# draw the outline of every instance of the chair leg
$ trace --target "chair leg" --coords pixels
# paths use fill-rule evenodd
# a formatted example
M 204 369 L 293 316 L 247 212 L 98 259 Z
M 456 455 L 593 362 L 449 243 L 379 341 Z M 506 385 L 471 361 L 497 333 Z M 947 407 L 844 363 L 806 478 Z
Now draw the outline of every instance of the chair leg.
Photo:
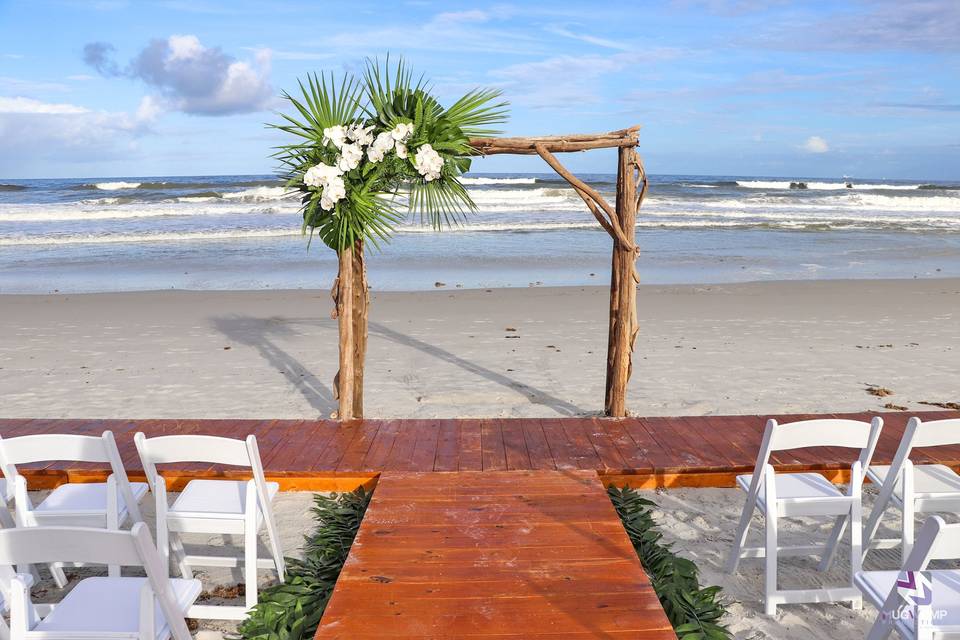
M 856 588 L 855 577 L 862 569 L 862 562 L 863 558 L 862 551 L 862 509 L 860 500 L 855 500 L 851 508 L 851 567 L 850 586 Z M 862 597 L 856 599 L 851 602 L 851 608 L 859 611 L 862 607 Z
M 886 616 L 885 616 L 878 612 L 877 618 L 866 636 L 866 640 L 887 640 L 891 635 L 893 628 Z
M 914 540 L 914 514 L 912 509 L 905 503 L 902 513 L 902 540 L 901 551 L 902 549 L 901 566 L 909 556 L 913 546 Z
M 256 524 L 254 519 L 253 526 L 248 522 L 244 532 L 244 567 L 245 589 L 245 605 L 249 609 L 253 607 L 257 604 L 257 575 L 258 553 L 258 540 Z
M 836 551 L 840 540 L 844 534 L 847 522 L 847 516 L 838 516 L 835 520 L 831 534 L 825 547 L 825 551 L 818 569 L 821 573 L 828 570 L 836 554 Z
M 170 548 L 173 552 L 176 561 L 181 573 L 181 577 L 185 579 L 193 579 L 192 567 L 187 563 L 185 550 L 179 533 L 175 532 L 168 532 Z
M 778 587 L 777 572 L 778 554 L 777 550 L 778 544 L 778 532 L 776 511 L 768 506 L 768 510 L 765 516 L 765 536 L 766 540 L 765 559 L 765 614 L 770 615 L 776 615 L 777 609 L 777 604 L 774 599 L 777 593 Z
M 280 546 L 279 535 L 274 521 L 271 507 L 268 505 L 261 509 L 266 528 L 268 541 L 273 559 L 278 575 L 280 581 L 285 580 L 285 565 L 281 547 Z
M 54 581 L 58 588 L 62 589 L 67 586 L 68 582 L 62 567 L 60 564 L 52 564 L 48 565 Z
M 736 572 L 741 558 L 742 549 L 746 542 L 755 507 L 755 501 L 748 495 L 738 526 L 737 532 L 731 549 L 726 566 L 726 571 L 731 574 Z

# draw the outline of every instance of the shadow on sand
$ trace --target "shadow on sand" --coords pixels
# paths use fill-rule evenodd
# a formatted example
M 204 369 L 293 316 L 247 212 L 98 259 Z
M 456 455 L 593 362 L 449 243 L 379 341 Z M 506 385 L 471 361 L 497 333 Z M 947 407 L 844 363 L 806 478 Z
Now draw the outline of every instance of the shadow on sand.
M 304 335 L 296 327 L 319 327 L 317 318 L 296 318 L 278 317 L 262 318 L 241 315 L 215 316 L 210 320 L 214 327 L 233 342 L 254 348 L 273 367 L 282 373 L 312 407 L 325 417 L 338 408 L 330 388 L 322 383 L 318 376 L 293 355 L 277 344 L 278 340 L 295 338 Z M 467 372 L 522 394 L 533 404 L 548 407 L 561 416 L 574 416 L 586 414 L 583 409 L 558 397 L 461 357 L 445 349 L 397 331 L 376 322 L 370 322 L 369 333 L 372 340 L 379 338 L 392 343 L 417 350 L 436 359 L 453 365 Z M 373 343 L 368 349 L 368 356 L 376 351 Z M 331 370 L 337 366 L 332 363 Z

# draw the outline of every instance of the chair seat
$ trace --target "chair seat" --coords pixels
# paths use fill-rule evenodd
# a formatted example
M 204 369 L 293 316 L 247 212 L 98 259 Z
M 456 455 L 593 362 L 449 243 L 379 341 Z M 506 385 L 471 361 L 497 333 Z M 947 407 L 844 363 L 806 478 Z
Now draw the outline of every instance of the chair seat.
M 115 578 L 101 577 L 83 579 L 73 588 L 45 619 L 38 623 L 32 631 L 104 633 L 136 632 L 139 628 L 139 614 L 141 590 L 148 578 L 126 577 Z M 177 605 L 184 616 L 201 592 L 201 582 L 195 579 L 169 579 Z M 169 637 L 169 630 L 160 608 L 156 605 L 156 618 L 157 640 L 164 640 Z
M 209 480 L 191 480 L 170 507 L 168 514 L 183 517 L 242 519 L 246 509 L 246 501 L 247 481 Z M 267 482 L 266 487 L 269 500 L 272 502 L 279 489 L 279 484 L 275 482 Z
M 72 517 L 68 514 L 82 512 L 102 518 L 107 509 L 107 483 L 67 483 L 56 488 L 32 511 L 38 519 L 56 520 L 56 524 L 73 524 L 80 526 L 87 524 L 79 521 L 84 516 Z M 148 485 L 144 483 L 129 483 L 135 500 L 139 502 L 148 491 Z M 123 523 L 127 517 L 128 508 L 118 490 L 119 523 Z M 62 513 L 64 517 L 57 517 Z
M 960 476 L 950 468 L 944 465 L 935 464 L 913 465 L 914 489 L 915 498 L 960 497 Z M 868 471 L 868 475 L 875 484 L 883 484 L 890 470 L 890 466 L 871 465 Z M 894 488 L 894 494 L 898 499 L 902 499 L 902 482 L 897 482 Z
M 778 501 L 786 501 L 804 499 L 844 498 L 844 494 L 834 485 L 823 476 L 816 473 L 792 473 L 790 474 L 776 474 L 776 493 Z M 748 492 L 752 479 L 752 474 L 737 476 L 736 480 L 739 487 Z M 758 496 L 758 504 L 762 510 L 765 510 L 765 493 L 762 479 Z

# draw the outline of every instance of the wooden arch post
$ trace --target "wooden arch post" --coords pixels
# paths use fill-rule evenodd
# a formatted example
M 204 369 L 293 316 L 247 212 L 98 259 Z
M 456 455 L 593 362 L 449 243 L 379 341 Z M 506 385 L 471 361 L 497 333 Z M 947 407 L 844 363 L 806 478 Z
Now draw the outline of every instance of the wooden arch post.
M 639 250 L 634 239 L 637 214 L 647 190 L 647 177 L 641 160 L 636 150 L 640 126 L 607 133 L 517 138 L 480 138 L 469 141 L 480 155 L 510 154 L 539 155 L 572 186 L 601 226 L 612 238 L 613 245 L 611 271 L 608 342 L 605 390 L 605 412 L 607 416 L 622 417 L 626 416 L 626 390 L 632 371 L 632 354 L 638 330 L 636 306 L 636 286 L 639 280 L 635 265 Z M 339 403 L 338 418 L 343 421 L 363 417 L 363 382 L 368 326 L 369 295 L 362 240 L 340 252 L 338 276 L 331 292 L 335 305 L 332 316 L 339 321 L 339 370 L 334 381 L 334 391 Z M 601 194 L 567 170 L 553 154 L 615 147 L 618 151 L 617 188 L 615 206 L 611 206 Z
M 568 182 L 583 200 L 602 228 L 611 236 L 613 243 L 611 272 L 608 343 L 604 407 L 607 416 L 626 417 L 626 390 L 632 371 L 632 354 L 638 330 L 636 306 L 636 289 L 639 279 L 636 269 L 636 261 L 639 251 L 635 241 L 635 229 L 637 214 L 647 190 L 647 177 L 637 149 L 640 126 L 607 133 L 519 138 L 488 138 L 471 140 L 471 144 L 482 155 L 505 154 L 539 155 L 562 177 Z M 556 157 L 554 153 L 580 151 L 602 148 L 618 148 L 617 188 L 615 206 L 611 206 L 601 194 L 567 170 Z

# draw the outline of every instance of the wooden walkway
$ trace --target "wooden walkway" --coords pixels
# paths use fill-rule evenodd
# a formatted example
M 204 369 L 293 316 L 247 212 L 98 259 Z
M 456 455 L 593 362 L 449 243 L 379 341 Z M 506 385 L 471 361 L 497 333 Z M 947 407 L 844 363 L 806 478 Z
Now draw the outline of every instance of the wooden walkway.
M 371 486 L 382 471 L 427 472 L 523 470 L 588 470 L 598 472 L 605 483 L 628 484 L 642 489 L 658 486 L 733 486 L 735 475 L 752 469 L 767 416 L 784 422 L 826 416 L 782 415 L 631 418 L 416 420 L 372 420 L 343 424 L 331 421 L 259 420 L 92 420 L 0 419 L 0 437 L 59 432 L 98 434 L 107 429 L 114 431 L 124 463 L 133 479 L 143 476 L 132 438 L 138 430 L 150 436 L 181 433 L 201 433 L 239 438 L 256 433 L 267 475 L 279 481 L 285 490 L 348 490 L 360 485 Z M 840 480 L 853 459 L 850 450 L 823 448 L 784 452 L 774 455 L 774 463 L 783 471 L 816 470 Z M 102 481 L 107 470 L 102 466 L 70 463 L 46 463 L 24 468 L 32 488 L 49 488 L 65 481 Z M 885 427 L 874 459 L 879 463 L 889 463 L 910 414 L 928 420 L 960 416 L 960 411 L 884 413 Z M 916 450 L 912 457 L 916 463 L 938 462 L 960 469 L 960 445 Z M 191 477 L 228 477 L 241 474 L 209 465 L 182 465 L 173 471 L 175 488 Z M 875 414 L 828 414 L 832 417 L 868 420 Z
M 676 638 L 630 542 L 595 472 L 589 471 L 464 472 L 453 474 L 387 472 L 383 473 L 315 637 L 322 640 L 413 639 L 527 639 L 624 638 L 653 640 Z

